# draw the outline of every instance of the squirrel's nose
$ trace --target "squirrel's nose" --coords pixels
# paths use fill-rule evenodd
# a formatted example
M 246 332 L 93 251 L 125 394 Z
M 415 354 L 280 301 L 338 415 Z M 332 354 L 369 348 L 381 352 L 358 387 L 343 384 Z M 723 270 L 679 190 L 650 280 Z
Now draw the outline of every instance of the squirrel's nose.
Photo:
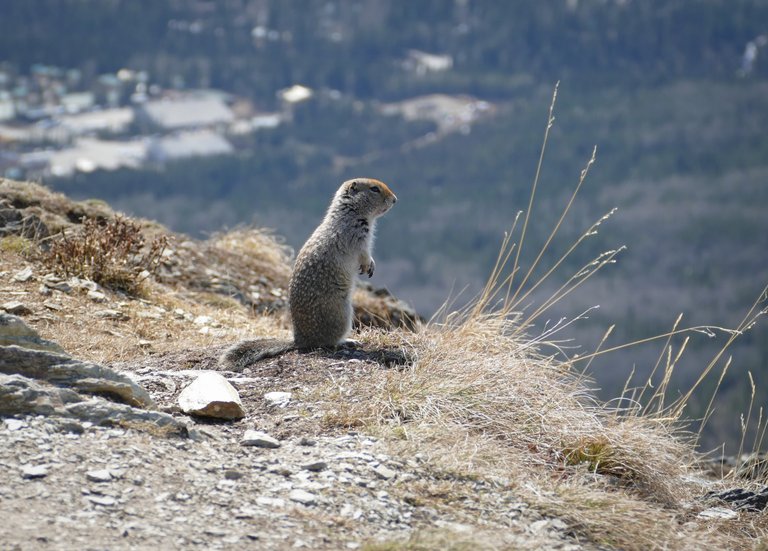
M 397 202 L 397 197 L 394 195 L 393 194 L 392 200 L 393 204 Z

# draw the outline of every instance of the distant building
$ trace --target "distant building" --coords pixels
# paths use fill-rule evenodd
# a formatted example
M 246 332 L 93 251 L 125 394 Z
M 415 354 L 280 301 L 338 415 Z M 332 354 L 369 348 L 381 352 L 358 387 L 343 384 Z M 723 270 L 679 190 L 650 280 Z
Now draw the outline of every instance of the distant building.
M 149 159 L 156 162 L 164 162 L 193 157 L 234 154 L 234 148 L 222 135 L 210 130 L 198 130 L 181 132 L 153 139 L 148 150 Z
M 146 160 L 147 146 L 144 140 L 122 141 L 108 141 L 89 138 L 81 138 L 76 141 L 73 146 L 58 150 L 49 150 L 33 152 L 21 155 L 21 165 L 26 171 L 28 175 L 52 175 L 56 177 L 67 177 L 72 175 L 76 172 L 92 172 L 96 170 L 115 170 L 121 168 L 139 168 Z
M 283 101 L 290 104 L 298 103 L 307 100 L 313 96 L 313 92 L 310 88 L 297 84 L 288 88 L 282 89 L 278 91 L 278 97 Z
M 75 92 L 64 94 L 60 99 L 60 103 L 66 113 L 78 113 L 92 108 L 95 104 L 95 94 L 91 92 Z
M 16 116 L 16 111 L 14 103 L 11 95 L 7 92 L 0 91 L 0 121 L 11 120 Z
M 79 136 L 89 133 L 96 132 L 103 132 L 118 133 L 127 130 L 134 119 L 134 111 L 130 108 L 113 108 L 82 113 L 71 115 L 64 115 L 58 118 L 61 127 L 67 131 L 72 135 Z
M 404 67 L 409 70 L 419 75 L 424 75 L 428 73 L 448 71 L 453 68 L 453 59 L 450 55 L 444 54 L 432 54 L 417 50 L 409 50 L 407 59 L 404 62 Z
M 152 100 L 144 103 L 137 107 L 137 117 L 159 127 L 168 130 L 176 130 L 206 127 L 231 123 L 234 119 L 234 114 L 223 100 L 211 96 L 198 98 L 194 97 L 186 97 L 178 99 Z
M 472 123 L 481 117 L 485 116 L 493 111 L 493 106 L 487 102 L 467 96 L 452 96 L 441 94 L 433 94 L 411 98 L 397 103 L 382 105 L 381 112 L 386 115 L 399 115 L 408 120 L 428 120 L 433 121 L 441 132 L 448 132 L 457 131 L 466 132 Z
M 76 171 L 85 172 L 91 172 L 97 170 L 115 170 L 119 168 L 139 168 L 143 163 L 146 157 L 146 144 L 143 140 L 133 141 L 108 141 L 86 138 L 80 138 L 73 147 L 55 151 L 50 158 L 50 172 L 55 176 L 68 176 Z

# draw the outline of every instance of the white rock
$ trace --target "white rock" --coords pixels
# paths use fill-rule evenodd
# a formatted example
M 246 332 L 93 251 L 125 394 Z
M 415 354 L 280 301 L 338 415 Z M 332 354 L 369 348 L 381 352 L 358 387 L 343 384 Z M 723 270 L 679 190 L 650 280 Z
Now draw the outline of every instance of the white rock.
M 111 506 L 116 504 L 118 502 L 114 498 L 109 496 L 90 495 L 85 498 L 93 504 L 104 506 Z
M 256 503 L 259 505 L 275 508 L 281 508 L 285 506 L 285 500 L 278 498 L 274 498 L 266 496 L 260 496 L 256 498 Z
M 244 417 L 245 413 L 237 390 L 220 374 L 213 372 L 204 372 L 179 394 L 178 402 L 181 410 L 187 414 L 226 419 L 238 419 Z
M 276 391 L 264 394 L 264 399 L 269 402 L 273 405 L 280 407 L 286 407 L 292 396 L 291 392 L 283 392 Z
M 48 470 L 47 466 L 43 465 L 37 465 L 33 466 L 27 465 L 22 468 L 22 478 L 29 479 L 42 478 L 48 475 Z
M 317 503 L 317 496 L 311 493 L 301 489 L 295 489 L 290 492 L 289 497 L 290 500 L 309 506 L 313 505 Z
M 9 419 L 4 419 L 4 423 L 9 431 L 15 431 L 20 429 L 25 426 L 25 422 L 21 420 L 17 419 L 7 418 Z
M 209 316 L 201 315 L 195 318 L 193 322 L 196 325 L 210 325 L 213 320 L 214 319 Z
M 252 430 L 247 430 L 244 435 L 241 444 L 245 446 L 253 446 L 267 448 L 276 448 L 280 447 L 280 442 L 268 434 L 260 431 Z

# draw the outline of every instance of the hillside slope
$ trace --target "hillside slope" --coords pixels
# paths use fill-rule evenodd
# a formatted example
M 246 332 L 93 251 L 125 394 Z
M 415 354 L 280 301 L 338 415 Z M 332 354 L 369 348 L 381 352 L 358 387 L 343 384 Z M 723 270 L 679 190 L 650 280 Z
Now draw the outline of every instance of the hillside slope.
M 713 476 L 677 430 L 676 407 L 658 406 L 658 412 L 618 411 L 598 402 L 574 367 L 540 354 L 539 343 L 525 336 L 520 318 L 482 309 L 446 317 L 442 323 L 421 325 L 389 296 L 364 291 L 356 297 L 360 313 L 364 304 L 379 327 L 360 326 L 360 348 L 288 354 L 253 364 L 242 373 L 220 372 L 240 393 L 246 416 L 237 421 L 214 421 L 182 414 L 177 404 L 179 393 L 204 370 L 218 371 L 216 358 L 227 345 L 244 337 L 290 337 L 283 313 L 290 254 L 274 237 L 257 230 L 241 230 L 202 242 L 170 234 L 157 224 L 122 220 L 103 202 L 76 203 L 36 185 L 0 180 L 0 307 L 20 317 L 45 340 L 57 342 L 73 359 L 13 346 L 0 346 L 0 432 L 1 542 L 10 549 L 199 547 L 208 548 L 412 549 L 758 549 L 768 530 L 768 517 L 756 498 L 746 504 L 709 495 L 735 487 L 758 491 L 760 483 Z M 144 388 L 152 400 L 119 407 L 136 415 L 152 407 L 167 426 L 74 415 L 84 403 L 115 410 L 122 394 L 105 399 L 92 379 L 70 382 L 48 376 L 82 360 L 99 363 Z M 103 284 L 61 273 L 63 266 L 94 265 L 88 258 L 72 261 L 89 237 L 84 218 L 97 221 L 92 239 L 102 244 L 118 226 L 142 245 L 139 252 L 96 249 L 119 260 L 91 274 Z M 242 446 L 248 428 L 270 433 L 280 447 Z M 33 361 L 13 362 L 20 357 L 53 362 L 33 375 L 20 375 Z M 277 400 L 270 392 L 289 392 Z M 27 396 L 14 403 L 6 396 Z M 68 243 L 56 234 L 64 228 Z

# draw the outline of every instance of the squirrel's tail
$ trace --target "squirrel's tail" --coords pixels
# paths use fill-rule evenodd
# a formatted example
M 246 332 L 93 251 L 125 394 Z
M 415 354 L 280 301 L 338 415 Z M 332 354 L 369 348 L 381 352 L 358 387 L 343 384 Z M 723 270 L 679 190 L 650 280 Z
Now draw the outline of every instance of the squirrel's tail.
M 247 367 L 257 362 L 265 359 L 272 358 L 296 349 L 293 343 L 289 341 L 283 341 L 275 339 L 257 339 L 240 341 L 225 351 L 219 359 L 219 366 L 225 370 L 240 372 Z

